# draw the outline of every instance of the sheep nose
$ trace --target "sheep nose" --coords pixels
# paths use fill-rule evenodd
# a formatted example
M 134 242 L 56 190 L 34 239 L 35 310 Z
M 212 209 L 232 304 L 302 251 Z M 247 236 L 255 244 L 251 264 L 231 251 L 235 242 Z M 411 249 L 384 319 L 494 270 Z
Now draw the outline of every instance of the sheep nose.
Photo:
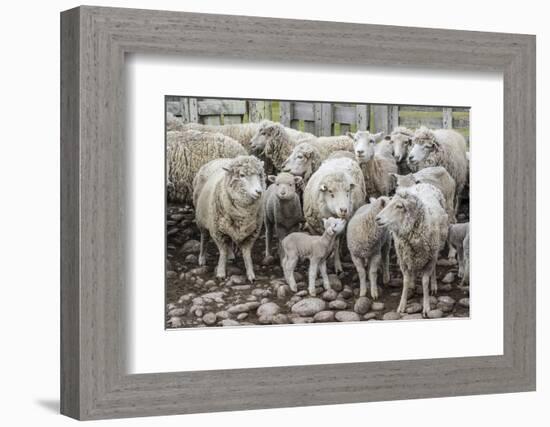
M 360 155 L 364 154 L 364 150 L 356 150 L 356 152 L 359 156 Z
M 261 195 L 263 191 L 262 189 L 257 189 L 255 190 L 257 195 Z
M 342 214 L 344 215 L 347 214 L 347 210 L 348 212 L 347 208 L 340 208 L 341 215 Z

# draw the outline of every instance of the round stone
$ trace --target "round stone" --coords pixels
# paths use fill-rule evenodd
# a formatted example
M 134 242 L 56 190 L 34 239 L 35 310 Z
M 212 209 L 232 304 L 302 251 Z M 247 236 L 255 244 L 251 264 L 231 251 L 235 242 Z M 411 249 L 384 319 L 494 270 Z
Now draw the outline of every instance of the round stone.
M 454 305 L 456 301 L 451 297 L 449 296 L 441 296 L 438 298 L 438 302 L 449 305 Z
M 465 308 L 469 308 L 470 304 L 470 299 L 467 297 L 460 299 L 458 302 L 459 305 Z
M 335 316 L 334 312 L 329 310 L 319 312 L 313 316 L 314 322 L 322 323 L 323 322 L 333 322 L 335 318 Z
M 277 298 L 279 299 L 283 299 L 290 295 L 291 291 L 289 286 L 287 285 L 282 285 L 277 288 Z
M 262 316 L 272 317 L 280 312 L 280 308 L 276 303 L 272 302 L 268 302 L 259 306 L 257 310 L 257 314 L 259 317 Z
M 347 307 L 347 303 L 344 301 L 340 299 L 336 299 L 338 300 L 331 301 L 329 304 L 329 308 L 337 310 L 345 310 Z
M 203 322 L 207 325 L 213 325 L 216 323 L 217 319 L 216 314 L 215 314 L 211 312 L 207 312 L 202 318 Z
M 394 311 L 392 311 L 385 313 L 383 316 L 383 320 L 399 320 L 401 317 L 402 316 L 398 313 Z
M 197 256 L 193 254 L 190 254 L 185 257 L 185 261 L 186 263 L 195 264 L 197 263 Z
M 184 308 L 174 308 L 168 312 L 168 316 L 172 317 L 173 316 L 181 316 L 185 315 L 186 311 L 186 309 Z
M 248 317 L 248 313 L 244 312 L 245 313 L 241 313 L 237 315 L 237 320 L 241 321 L 242 320 L 246 319 Z M 204 318 L 203 319 L 204 321 Z
M 366 314 L 369 310 L 371 306 L 371 302 L 369 298 L 367 297 L 359 297 L 355 303 L 354 307 L 354 311 L 359 314 L 362 315 Z
M 443 311 L 439 309 L 433 309 L 435 310 L 430 310 L 427 315 L 429 317 L 427 318 L 434 319 L 441 318 L 443 315 Z
M 448 284 L 452 283 L 455 279 L 455 274 L 452 272 L 448 272 L 444 277 L 442 280 L 443 283 L 447 283 Z
M 184 253 L 199 253 L 200 249 L 200 242 L 196 240 L 187 240 L 182 247 L 181 251 Z
M 377 318 L 377 313 L 373 312 L 369 312 L 363 316 L 363 319 L 367 321 L 370 320 Z
M 287 324 L 289 323 L 289 319 L 287 315 L 281 313 L 274 315 L 272 318 L 272 323 L 275 324 Z
M 321 296 L 323 300 L 328 301 L 332 301 L 336 299 L 338 295 L 337 291 L 333 289 L 329 289 L 324 292 L 323 293 Z
M 353 311 L 337 311 L 335 315 L 335 319 L 340 322 L 345 322 L 360 321 L 360 315 Z
M 303 317 L 312 316 L 317 313 L 325 309 L 326 305 L 325 301 L 319 298 L 312 297 L 308 297 L 299 301 L 292 306 L 291 310 L 293 313 Z
M 332 289 L 338 292 L 342 290 L 342 283 L 340 279 L 337 275 L 333 274 L 330 274 L 329 277 L 329 281 L 331 288 Z
M 407 306 L 405 311 L 406 311 L 407 314 L 413 314 L 418 313 L 422 311 L 422 305 L 419 303 L 417 302 L 413 302 Z
M 296 316 L 291 318 L 291 322 L 294 324 L 302 324 L 313 323 L 313 317 L 308 317 Z
M 385 306 L 385 304 L 384 303 L 375 301 L 375 302 L 372 303 L 371 308 L 374 311 L 379 311 L 384 310 Z
M 240 324 L 239 322 L 231 319 L 225 319 L 221 321 L 222 326 L 239 326 Z

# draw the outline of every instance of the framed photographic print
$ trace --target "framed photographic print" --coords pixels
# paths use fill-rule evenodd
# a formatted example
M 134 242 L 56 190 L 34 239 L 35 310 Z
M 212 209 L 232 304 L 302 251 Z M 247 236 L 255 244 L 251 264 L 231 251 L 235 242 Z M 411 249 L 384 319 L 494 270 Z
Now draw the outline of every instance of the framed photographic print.
M 61 14 L 62 219 L 61 412 L 78 420 L 189 413 L 535 390 L 535 36 L 79 6 Z

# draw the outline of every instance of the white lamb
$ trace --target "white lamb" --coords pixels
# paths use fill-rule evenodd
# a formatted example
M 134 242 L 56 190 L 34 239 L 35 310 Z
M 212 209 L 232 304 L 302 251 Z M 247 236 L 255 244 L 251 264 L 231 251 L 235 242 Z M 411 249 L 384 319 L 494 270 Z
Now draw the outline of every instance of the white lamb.
M 324 232 L 321 236 L 298 232 L 292 233 L 285 237 L 281 244 L 283 255 L 281 264 L 283 269 L 285 278 L 291 289 L 295 292 L 297 291 L 297 285 L 294 276 L 294 271 L 299 260 L 309 259 L 309 280 L 308 291 L 311 296 L 316 296 L 315 283 L 319 269 L 323 280 L 323 285 L 326 290 L 330 289 L 330 284 L 327 272 L 326 260 L 334 249 L 336 237 L 344 231 L 346 223 L 344 219 L 331 217 L 327 219 L 323 219 Z
M 390 202 L 376 217 L 377 224 L 382 227 L 386 227 L 392 232 L 399 265 L 403 275 L 403 290 L 397 312 L 405 312 L 407 301 L 407 290 L 414 287 L 415 278 L 420 274 L 422 279 L 423 297 L 423 316 L 427 316 L 430 306 L 429 295 L 431 279 L 431 291 L 437 293 L 436 265 L 439 253 L 445 245 L 448 231 L 448 219 L 444 207 L 444 200 L 440 191 L 430 184 L 418 184 L 412 187 L 398 189 L 395 195 Z

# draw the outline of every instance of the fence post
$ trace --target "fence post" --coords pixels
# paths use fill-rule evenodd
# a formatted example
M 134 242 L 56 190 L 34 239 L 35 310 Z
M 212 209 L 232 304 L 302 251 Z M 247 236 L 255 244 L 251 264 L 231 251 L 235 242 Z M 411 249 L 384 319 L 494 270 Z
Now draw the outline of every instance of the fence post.
M 271 102 L 269 101 L 248 101 L 249 121 L 252 122 L 259 122 L 265 119 L 270 120 L 272 119 Z
M 286 102 L 281 101 L 279 104 L 280 112 L 280 122 L 283 126 L 290 127 L 291 121 L 291 104 L 292 103 L 284 101 Z
M 443 114 L 442 127 L 445 129 L 452 129 L 453 125 L 452 119 L 453 121 L 452 112 L 452 108 L 444 107 L 443 110 Z
M 372 111 L 374 119 L 374 128 L 373 132 L 381 132 L 388 133 L 389 115 L 389 107 L 381 105 L 372 105 Z
M 189 115 L 189 122 L 194 123 L 198 123 L 199 121 L 198 110 L 198 106 L 197 99 L 195 98 L 190 98 L 188 99 L 189 103 L 189 111 L 188 109 Z
M 332 105 L 328 103 L 315 103 L 314 106 L 315 131 L 315 135 L 320 136 L 331 136 L 332 118 Z
M 184 97 L 180 97 L 180 102 L 181 118 L 183 123 L 189 123 L 189 99 Z
M 395 105 L 389 107 L 389 128 L 387 133 L 391 133 L 395 128 L 399 126 L 399 106 Z
M 367 130 L 369 127 L 369 112 L 368 107 L 366 104 L 356 105 L 356 118 L 357 130 Z

